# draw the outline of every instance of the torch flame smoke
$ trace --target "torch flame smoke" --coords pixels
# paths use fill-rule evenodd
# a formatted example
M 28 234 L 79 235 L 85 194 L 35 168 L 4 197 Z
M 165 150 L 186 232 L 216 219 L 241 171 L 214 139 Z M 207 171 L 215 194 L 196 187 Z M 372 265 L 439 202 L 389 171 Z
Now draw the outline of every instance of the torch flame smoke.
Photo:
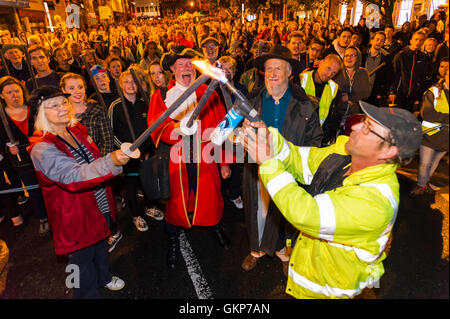
M 196 60 L 192 61 L 192 63 L 202 74 L 206 75 L 211 78 L 226 84 L 227 80 L 225 73 L 222 69 L 212 66 L 208 60 Z

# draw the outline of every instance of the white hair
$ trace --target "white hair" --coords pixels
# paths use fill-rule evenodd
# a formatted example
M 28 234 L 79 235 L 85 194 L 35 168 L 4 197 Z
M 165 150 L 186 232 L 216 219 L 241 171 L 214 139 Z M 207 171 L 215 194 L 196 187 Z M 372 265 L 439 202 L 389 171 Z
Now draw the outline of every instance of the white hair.
M 63 96 L 56 96 L 58 97 L 51 98 L 43 101 L 39 107 L 34 126 L 36 130 L 42 131 L 44 135 L 48 133 L 56 134 L 53 125 L 49 122 L 45 113 L 45 107 L 51 103 L 54 99 L 61 98 L 65 100 L 67 99 Z M 68 102 L 67 103 L 69 110 L 69 121 L 68 126 L 71 127 L 75 126 L 78 122 L 80 120 L 76 118 L 72 108 Z

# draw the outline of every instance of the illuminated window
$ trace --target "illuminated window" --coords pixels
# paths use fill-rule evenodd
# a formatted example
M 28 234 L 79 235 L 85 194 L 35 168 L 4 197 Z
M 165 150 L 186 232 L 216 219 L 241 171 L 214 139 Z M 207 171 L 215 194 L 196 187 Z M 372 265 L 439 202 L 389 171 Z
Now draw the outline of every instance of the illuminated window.
M 429 13 L 428 16 L 430 19 L 436 9 L 438 9 L 439 6 L 442 5 L 446 4 L 447 0 L 431 0 Z
M 411 17 L 412 6 L 413 4 L 413 0 L 402 0 L 400 6 L 399 13 L 397 21 L 397 27 L 401 27 L 405 22 L 410 21 Z
M 363 13 L 363 2 L 361 0 L 357 0 L 356 5 L 355 11 L 353 17 L 353 23 L 352 23 L 354 26 L 358 24 L 359 21 L 361 16 Z
M 347 3 L 342 3 L 341 5 L 340 20 L 341 24 L 345 24 L 344 23 L 346 19 L 347 11 Z

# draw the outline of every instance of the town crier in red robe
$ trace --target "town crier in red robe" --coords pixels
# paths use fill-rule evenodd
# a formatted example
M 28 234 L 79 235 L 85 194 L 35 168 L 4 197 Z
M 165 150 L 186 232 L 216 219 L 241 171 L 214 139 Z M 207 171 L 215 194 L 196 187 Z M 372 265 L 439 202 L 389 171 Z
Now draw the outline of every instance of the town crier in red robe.
M 168 251 L 167 260 L 169 268 L 174 269 L 176 264 L 179 252 L 179 242 L 178 237 L 180 227 L 189 228 L 193 226 L 211 226 L 221 245 L 228 249 L 230 242 L 219 225 L 223 211 L 224 203 L 221 191 L 221 179 L 219 173 L 224 178 L 229 178 L 231 170 L 224 160 L 226 156 L 218 163 L 213 155 L 213 145 L 208 138 L 214 129 L 223 119 L 226 114 L 225 109 L 217 93 L 213 93 L 206 103 L 198 118 L 196 134 L 190 135 L 183 134 L 180 125 L 181 121 L 189 118 L 200 99 L 207 89 L 207 85 L 203 84 L 193 93 L 166 119 L 152 135 L 155 145 L 161 142 L 171 145 L 169 166 L 171 198 L 166 202 L 166 210 L 165 219 L 168 236 Z M 148 124 L 150 125 L 162 115 L 167 109 L 195 80 L 196 72 L 190 60 L 200 54 L 188 47 L 178 46 L 162 56 L 161 61 L 161 67 L 165 70 L 171 70 L 175 78 L 166 89 L 159 89 L 152 95 L 148 112 Z

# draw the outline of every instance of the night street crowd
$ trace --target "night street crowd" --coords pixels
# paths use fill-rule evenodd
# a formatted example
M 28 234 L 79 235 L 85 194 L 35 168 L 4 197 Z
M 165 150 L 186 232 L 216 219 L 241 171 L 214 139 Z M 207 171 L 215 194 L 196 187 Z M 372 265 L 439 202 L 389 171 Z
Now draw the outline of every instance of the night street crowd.
M 69 263 L 79 265 L 82 279 L 80 288 L 75 289 L 75 298 L 98 298 L 98 286 L 118 290 L 123 288 L 126 280 L 110 275 L 108 255 L 124 238 L 116 212 L 126 209 L 137 231 L 149 231 L 148 217 L 164 223 L 167 237 L 160 240 L 167 245 L 167 266 L 174 270 L 180 259 L 179 233 L 182 228 L 207 227 L 216 235 L 220 249 L 234 249 L 221 222 L 225 201 L 231 201 L 245 216 L 248 252 L 240 267 L 249 272 L 267 255 L 279 257 L 285 275 L 289 278 L 286 292 L 296 297 L 355 297 L 366 287 L 314 291 L 315 287 L 306 277 L 317 270 L 301 270 L 293 261 L 301 260 L 294 248 L 304 249 L 312 239 L 346 252 L 350 246 L 365 264 L 375 263 L 356 280 L 346 272 L 343 281 L 376 280 L 382 275 L 383 244 L 376 248 L 346 236 L 341 224 L 346 218 L 336 219 L 332 238 L 321 233 L 326 226 L 322 219 L 309 223 L 308 217 L 294 223 L 279 202 L 283 187 L 273 187 L 274 180 L 262 171 L 269 161 L 243 162 L 223 148 L 225 161 L 215 162 L 208 154 L 211 133 L 231 110 L 229 97 L 235 106 L 238 99 L 217 86 L 212 93 L 207 91 L 210 80 L 200 86 L 139 146 L 140 158 L 131 158 L 120 146 L 125 142 L 133 142 L 173 104 L 202 73 L 192 65 L 193 59 L 206 59 L 213 65 L 222 68 L 227 78 L 259 114 L 262 122 L 254 125 L 245 119 L 244 127 L 270 128 L 275 154 L 281 164 L 271 164 L 272 168 L 299 162 L 299 173 L 287 169 L 308 194 L 306 203 L 346 184 L 345 175 L 333 174 L 334 170 L 345 170 L 351 161 L 336 158 L 318 166 L 325 157 L 319 150 L 332 150 L 342 155 L 342 139 L 360 131 L 399 149 L 397 156 L 385 151 L 386 165 L 403 164 L 416 155 L 420 157 L 417 184 L 408 195 L 414 197 L 433 193 L 437 187 L 429 182 L 439 163 L 448 151 L 449 47 L 448 11 L 436 10 L 430 18 L 425 14 L 396 28 L 383 22 L 370 29 L 363 14 L 355 27 L 330 17 L 266 22 L 219 19 L 215 17 L 137 20 L 70 30 L 60 19 L 53 32 L 43 29 L 30 32 L 0 30 L 2 64 L 0 71 L 0 222 L 17 228 L 24 224 L 21 208 L 28 200 L 39 220 L 39 236 L 52 236 L 56 255 L 69 255 Z M 170 198 L 149 198 L 142 176 L 145 163 L 156 156 L 169 157 L 167 169 L 170 183 Z M 401 149 L 395 130 L 385 136 L 382 110 L 390 109 L 412 126 L 420 122 L 419 139 L 415 127 L 408 135 L 417 137 L 408 149 Z M 190 136 L 183 131 L 183 121 L 190 117 L 204 94 L 211 94 L 198 118 L 200 124 L 196 134 Z M 389 234 L 397 210 L 387 205 L 392 213 L 379 238 Z M 333 252 L 320 254 L 329 264 L 344 257 Z M 329 274 L 317 277 L 325 280 L 323 287 L 340 285 L 342 281 L 330 279 Z M 353 168 L 364 147 L 358 144 L 351 151 Z M 250 132 L 240 138 L 246 150 L 253 147 L 246 142 Z M 337 217 L 342 203 L 332 197 Z M 388 199 L 398 204 L 397 189 Z M 394 190 L 396 184 L 385 177 L 384 181 Z M 366 252 L 380 249 L 370 259 Z M 354 269 L 346 256 L 346 269 Z M 376 195 L 361 191 L 360 197 Z M 283 142 L 281 135 L 298 150 Z M 318 203 L 320 210 L 329 202 Z M 359 202 L 349 204 L 357 210 Z M 406 124 L 394 122 L 401 129 Z

